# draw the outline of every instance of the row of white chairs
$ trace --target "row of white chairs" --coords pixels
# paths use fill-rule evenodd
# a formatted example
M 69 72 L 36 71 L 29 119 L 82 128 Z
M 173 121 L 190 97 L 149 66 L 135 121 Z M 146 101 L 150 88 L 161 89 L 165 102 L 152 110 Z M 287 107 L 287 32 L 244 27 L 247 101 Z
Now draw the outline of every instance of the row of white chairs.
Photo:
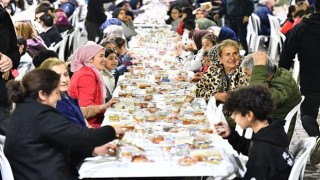
M 48 49 L 52 50 L 58 53 L 58 56 L 60 60 L 67 60 L 68 57 L 65 57 L 65 52 L 68 51 L 71 55 L 78 46 L 78 42 L 80 37 L 80 27 L 78 26 L 74 28 L 74 30 L 70 33 L 66 32 L 62 33 L 62 40 L 59 42 L 50 46 Z
M 270 36 L 260 35 L 258 34 L 261 30 L 261 25 L 260 27 L 261 22 L 259 17 L 254 13 L 253 12 L 249 18 L 249 20 L 247 28 L 247 41 L 249 45 L 249 50 L 252 52 L 257 52 L 261 43 L 261 42 L 265 42 L 269 37 L 269 43 L 268 54 L 272 60 L 276 60 L 277 56 L 282 49 L 282 46 L 285 40 L 285 35 L 283 35 L 280 31 L 280 22 L 275 16 L 269 15 L 268 14 L 268 18 L 270 23 Z

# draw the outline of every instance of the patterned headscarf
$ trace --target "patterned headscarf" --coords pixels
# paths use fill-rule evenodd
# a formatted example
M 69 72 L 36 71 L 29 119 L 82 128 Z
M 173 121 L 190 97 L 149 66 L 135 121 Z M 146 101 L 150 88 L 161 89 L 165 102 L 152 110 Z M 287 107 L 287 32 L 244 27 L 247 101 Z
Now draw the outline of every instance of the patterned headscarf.
M 105 102 L 106 90 L 106 88 L 102 75 L 96 67 L 90 62 L 100 51 L 104 49 L 105 48 L 91 41 L 88 41 L 88 42 L 81 46 L 75 51 L 71 64 L 71 72 L 75 72 L 79 71 L 82 67 L 86 66 L 91 68 L 94 72 L 98 80 L 99 85 L 102 93 L 102 101 L 100 102 Z

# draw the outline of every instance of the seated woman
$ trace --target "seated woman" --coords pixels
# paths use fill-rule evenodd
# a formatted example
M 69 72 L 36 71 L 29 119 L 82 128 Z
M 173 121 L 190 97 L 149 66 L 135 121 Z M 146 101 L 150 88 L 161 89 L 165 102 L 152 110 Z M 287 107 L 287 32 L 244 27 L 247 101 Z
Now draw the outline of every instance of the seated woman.
M 199 31 L 195 31 L 192 36 L 193 37 L 193 41 L 189 42 L 195 44 L 196 50 L 198 50 L 198 52 L 195 56 L 188 59 L 184 59 L 183 65 L 184 63 L 184 68 L 191 71 L 198 72 L 202 66 L 203 54 L 211 49 L 217 42 L 217 37 L 208 31 L 206 30 L 197 30 Z
M 70 87 L 68 91 L 69 95 L 73 98 L 78 99 L 80 107 L 103 105 L 98 108 L 99 113 L 91 113 L 95 115 L 87 118 L 90 125 L 95 128 L 101 126 L 102 121 L 104 117 L 104 111 L 115 103 L 117 103 L 119 99 L 112 99 L 105 104 L 106 92 L 106 86 L 103 79 L 101 71 L 105 70 L 105 56 L 104 58 L 105 50 L 102 46 L 90 41 L 78 48 L 74 54 L 73 59 L 71 65 L 71 71 L 74 73 L 71 79 Z M 84 114 L 85 117 L 90 116 L 88 115 Z
M 46 46 L 44 41 L 43 40 L 38 34 L 37 32 L 33 27 L 30 21 L 16 21 L 14 24 L 16 32 L 17 37 L 22 37 L 27 40 L 27 48 L 31 57 L 33 57 L 39 52 L 42 50 L 47 49 L 47 46 Z
M 247 169 L 243 179 L 288 179 L 294 162 L 292 157 L 288 150 L 289 143 L 283 127 L 286 121 L 282 120 L 275 120 L 266 118 L 273 110 L 273 102 L 270 94 L 267 89 L 261 86 L 259 87 L 251 87 L 241 88 L 230 93 L 230 95 L 225 105 L 226 109 L 232 113 L 232 118 L 241 128 L 245 129 L 249 127 L 252 128 L 254 133 L 251 140 L 241 136 L 236 132 L 231 130 L 228 125 L 220 122 L 221 123 L 214 124 L 218 134 L 229 141 L 229 142 L 235 150 L 249 157 L 246 166 Z
M 177 6 L 171 6 L 168 11 L 167 13 L 169 17 L 165 22 L 166 24 L 171 25 L 171 31 L 177 32 L 178 28 L 179 25 L 182 20 L 181 15 L 182 17 L 181 9 Z
M 15 180 L 30 179 L 78 179 L 78 175 L 75 162 L 70 160 L 70 156 L 75 152 L 79 152 L 82 156 L 82 158 L 91 156 L 107 154 L 110 148 L 116 148 L 111 144 L 106 144 L 117 137 L 121 137 L 125 134 L 120 128 L 116 129 L 110 126 L 105 126 L 98 129 L 91 129 L 82 127 L 67 120 L 56 108 L 57 101 L 61 99 L 60 92 L 60 75 L 51 70 L 43 69 L 37 69 L 28 73 L 23 77 L 22 82 L 12 80 L 7 83 L 7 86 L 9 99 L 16 103 L 17 105 L 10 121 L 10 126 L 6 135 L 6 143 L 4 152 L 10 163 Z
M 208 102 L 211 96 L 213 96 L 216 98 L 218 104 L 225 102 L 228 96 L 228 92 L 233 90 L 241 86 L 247 86 L 247 81 L 245 78 L 244 72 L 240 66 L 240 62 L 241 58 L 240 59 L 239 49 L 240 49 L 239 45 L 236 41 L 230 40 L 226 40 L 217 45 L 217 50 L 218 58 L 221 63 L 215 63 L 213 60 L 213 63 L 208 70 L 197 84 L 196 96 L 204 98 Z M 225 116 L 228 118 L 229 116 L 228 112 L 224 111 Z M 230 125 L 234 126 L 235 124 L 230 121 Z

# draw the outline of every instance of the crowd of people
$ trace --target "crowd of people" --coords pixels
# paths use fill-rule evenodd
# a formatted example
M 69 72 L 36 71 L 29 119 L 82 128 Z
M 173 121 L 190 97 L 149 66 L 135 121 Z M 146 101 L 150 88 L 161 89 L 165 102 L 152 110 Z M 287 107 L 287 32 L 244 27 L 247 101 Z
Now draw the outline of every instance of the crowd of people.
M 144 12 L 143 6 L 146 2 L 139 0 L 124 1 L 92 0 L 87 1 L 87 14 L 83 21 L 88 41 L 68 53 L 68 59 L 59 59 L 57 53 L 48 48 L 62 40 L 64 32 L 71 33 L 74 29 L 69 19 L 82 3 L 72 0 L 31 2 L 27 4 L 38 3 L 34 12 L 35 20 L 19 20 L 12 23 L 11 16 L 27 8 L 20 1 L 8 2 L 2 0 L 0 7 L 0 93 L 0 134 L 6 136 L 4 151 L 11 165 L 15 179 L 78 179 L 77 166 L 86 157 L 112 153 L 115 145 L 111 143 L 114 139 L 121 139 L 125 133 L 121 128 L 106 126 L 101 127 L 105 111 L 120 101 L 112 95 L 118 84 L 119 77 L 129 70 L 135 62 L 136 53 L 129 48 L 129 43 L 137 34 L 133 20 Z M 273 8 L 278 2 L 274 0 L 260 0 L 258 4 L 251 0 L 216 0 L 212 1 L 198 0 L 192 3 L 186 0 L 168 2 L 167 19 L 162 19 L 181 40 L 173 45 L 180 50 L 177 58 L 186 70 L 196 72 L 191 81 L 196 84 L 196 97 L 203 98 L 207 101 L 214 96 L 218 104 L 225 104 L 223 112 L 228 124 L 219 123 L 214 125 L 218 134 L 229 141 L 235 150 L 248 156 L 247 170 L 243 179 L 288 179 L 294 161 L 288 150 L 289 144 L 294 133 L 295 117 L 291 122 L 288 133 L 283 130 L 285 116 L 301 101 L 301 96 L 306 97 L 301 106 L 301 116 L 302 124 L 309 136 L 320 136 L 319 125 L 316 120 L 319 112 L 320 100 L 319 96 L 320 90 L 314 79 L 320 76 L 316 68 L 319 51 L 319 24 L 320 0 L 310 1 L 297 1 L 295 5 L 288 6 L 287 18 L 279 29 L 286 37 L 280 56 L 279 66 L 262 51 L 250 52 L 246 38 L 249 16 L 255 12 L 261 19 L 260 35 L 270 35 L 270 27 L 268 15 L 274 15 Z M 301 64 L 300 81 L 296 82 L 289 71 L 296 53 Z M 234 131 L 237 123 L 243 129 L 251 127 L 254 133 L 251 139 L 246 139 Z M 320 139 L 311 153 L 311 164 L 320 163 Z M 109 3 L 109 8 L 104 7 L 104 3 Z

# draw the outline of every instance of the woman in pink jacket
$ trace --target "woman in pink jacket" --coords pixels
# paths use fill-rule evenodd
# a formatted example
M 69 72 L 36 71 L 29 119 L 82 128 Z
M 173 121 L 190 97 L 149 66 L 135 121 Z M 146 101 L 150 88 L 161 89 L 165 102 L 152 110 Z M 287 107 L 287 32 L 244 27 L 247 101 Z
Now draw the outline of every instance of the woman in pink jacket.
M 105 59 L 104 55 L 105 51 L 105 48 L 93 42 L 90 41 L 85 44 L 77 49 L 73 57 L 71 65 L 71 71 L 74 73 L 71 79 L 70 87 L 68 91 L 69 95 L 73 98 L 78 99 L 80 107 L 92 106 L 92 117 L 88 118 L 87 120 L 90 125 L 95 128 L 100 127 L 104 116 L 104 111 L 114 103 L 118 102 L 118 99 L 112 99 L 105 103 L 106 91 L 106 87 L 102 77 L 101 71 L 105 69 Z M 99 106 L 103 104 L 105 106 Z

